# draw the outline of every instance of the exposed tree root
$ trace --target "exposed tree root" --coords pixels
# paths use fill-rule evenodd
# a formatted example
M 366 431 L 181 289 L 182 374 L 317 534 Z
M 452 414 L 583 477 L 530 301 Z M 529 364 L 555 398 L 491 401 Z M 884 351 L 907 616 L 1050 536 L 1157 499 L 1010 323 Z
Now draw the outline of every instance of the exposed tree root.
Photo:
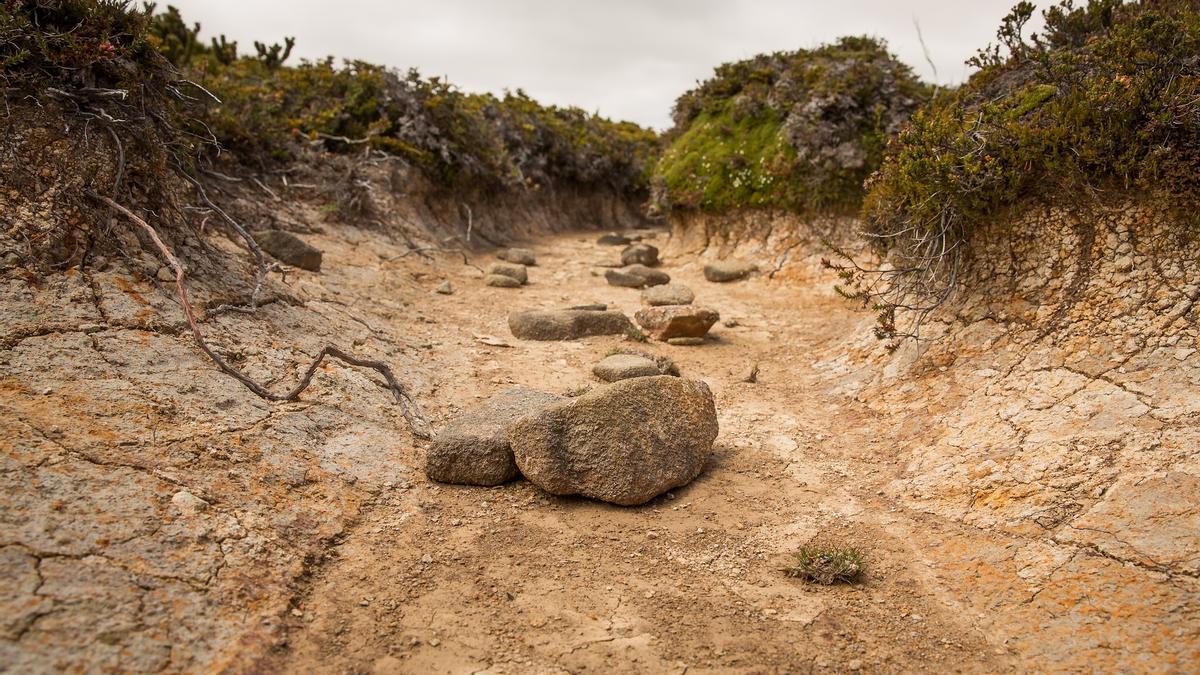
M 204 339 L 190 303 L 184 280 L 184 272 L 181 264 L 159 236 L 156 230 L 144 220 L 111 198 L 93 193 L 92 197 L 120 213 L 142 228 L 150 237 L 175 273 L 180 304 L 196 343 L 222 371 L 240 382 L 258 396 L 271 401 L 288 401 L 297 400 L 302 392 L 309 387 L 317 369 L 327 356 L 335 358 L 354 366 L 373 369 L 384 377 L 414 435 L 426 439 L 430 438 L 430 424 L 408 392 L 398 381 L 389 367 L 382 362 L 359 358 L 331 344 L 324 346 L 295 387 L 283 394 L 273 393 L 228 363 L 209 347 Z

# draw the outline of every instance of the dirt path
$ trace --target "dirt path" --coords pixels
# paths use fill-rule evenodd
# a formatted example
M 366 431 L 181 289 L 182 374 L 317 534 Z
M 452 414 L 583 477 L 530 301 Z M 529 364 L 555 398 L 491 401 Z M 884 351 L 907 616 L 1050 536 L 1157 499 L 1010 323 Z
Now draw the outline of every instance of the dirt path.
M 878 494 L 897 469 L 886 439 L 865 410 L 829 396 L 804 356 L 863 323 L 824 288 L 769 287 L 764 280 L 718 286 L 704 281 L 696 260 L 668 261 L 665 270 L 697 291 L 697 303 L 717 308 L 726 322 L 713 330 L 717 339 L 700 348 L 645 346 L 675 359 L 685 375 L 706 380 L 716 393 L 721 429 L 713 462 L 697 482 L 639 508 L 619 508 L 578 499 L 549 497 L 523 481 L 492 489 L 438 486 L 416 471 L 402 489 L 383 491 L 337 547 L 293 613 L 295 630 L 272 664 L 288 671 L 463 672 L 675 672 L 731 669 L 748 671 L 863 670 L 1003 671 L 1006 654 L 994 647 L 948 594 L 906 533 L 917 524 Z M 615 253 L 578 234 L 536 242 L 539 261 L 529 286 L 519 291 L 485 288 L 463 268 L 453 296 L 432 296 L 429 363 L 438 364 L 435 409 L 453 409 L 511 382 L 561 392 L 594 383 L 589 367 L 623 340 L 598 338 L 566 343 L 519 342 L 508 335 L 505 319 L 509 310 L 604 302 L 632 313 L 639 307 L 639 292 L 611 287 L 592 273 L 594 263 Z M 871 556 L 867 582 L 855 587 L 814 588 L 780 574 L 794 549 L 818 536 L 862 546 Z M 349 295 L 389 295 L 373 275 L 358 279 L 350 272 L 335 282 Z M 484 346 L 474 338 L 483 334 L 503 338 L 512 348 Z M 758 383 L 741 382 L 757 362 Z M 404 460 L 419 468 L 419 450 Z
M 160 262 L 148 257 L 37 281 L 10 275 L 0 287 L 0 526 L 0 663 L 15 671 L 450 672 L 684 672 L 1142 671 L 1189 672 L 1200 658 L 1200 511 L 1195 504 L 1200 440 L 1191 394 L 1200 375 L 1186 342 L 1169 346 L 1151 369 L 1132 359 L 1093 378 L 1076 355 L 1112 358 L 1102 332 L 1091 348 L 1030 342 L 989 318 L 963 329 L 970 334 L 876 387 L 869 382 L 887 370 L 874 344 L 852 344 L 871 324 L 830 292 L 831 279 L 706 283 L 694 256 L 668 258 L 664 267 L 725 319 L 705 346 L 634 345 L 677 360 L 683 374 L 710 383 L 722 425 L 711 464 L 695 483 L 636 509 L 551 497 L 520 481 L 494 489 L 436 486 L 422 475 L 423 443 L 412 439 L 398 410 L 369 373 L 330 364 L 298 402 L 268 404 L 214 369 L 189 339 L 169 283 L 155 281 Z M 634 313 L 639 292 L 608 286 L 591 265 L 617 252 L 594 245 L 594 232 L 530 241 L 541 261 L 521 290 L 486 288 L 477 271 L 449 254 L 425 260 L 385 234 L 330 223 L 309 237 L 326 255 L 322 273 L 295 272 L 256 315 L 211 315 L 203 327 L 212 344 L 247 372 L 281 389 L 326 341 L 388 362 L 436 422 L 514 382 L 559 393 L 595 385 L 590 366 L 624 341 L 614 337 L 555 343 L 518 342 L 506 330 L 509 311 L 603 302 Z M 866 582 L 851 587 L 811 587 L 779 573 L 795 550 L 815 537 L 857 545 L 869 554 Z M 211 273 L 193 286 L 198 307 L 236 301 Z M 229 255 L 190 260 L 239 260 L 239 248 L 213 237 Z M 447 278 L 457 289 L 451 296 L 433 292 Z M 758 383 L 742 381 L 757 362 Z

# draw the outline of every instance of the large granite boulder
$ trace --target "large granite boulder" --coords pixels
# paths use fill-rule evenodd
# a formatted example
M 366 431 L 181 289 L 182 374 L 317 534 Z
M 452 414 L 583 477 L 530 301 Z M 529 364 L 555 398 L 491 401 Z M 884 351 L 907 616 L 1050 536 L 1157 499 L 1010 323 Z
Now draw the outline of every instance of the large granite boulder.
M 509 326 L 514 338 L 545 341 L 558 340 L 569 340 L 590 336 L 627 334 L 636 330 L 626 315 L 619 311 L 599 311 L 584 309 L 568 309 L 564 310 L 533 310 L 514 313 L 509 315 Z
M 689 483 L 704 469 L 719 429 L 713 395 L 704 382 L 668 376 L 658 376 L 623 380 L 592 392 L 546 407 L 513 423 L 508 435 L 519 471 L 533 483 L 555 495 L 580 495 L 620 505 L 640 505 L 666 491 Z
M 446 483 L 487 486 L 499 485 L 516 477 L 518 472 L 508 438 L 508 428 L 521 417 L 563 400 L 560 396 L 522 387 L 514 387 L 506 389 L 454 418 L 434 439 L 426 454 L 425 473 L 431 480 Z
M 691 305 L 669 305 L 642 308 L 635 313 L 635 320 L 648 336 L 661 341 L 667 341 L 673 338 L 703 338 L 720 317 L 716 311 L 703 307 Z
M 522 283 L 518 280 L 510 276 L 495 274 L 488 274 L 483 279 L 485 286 L 504 288 L 518 288 L 522 287 Z

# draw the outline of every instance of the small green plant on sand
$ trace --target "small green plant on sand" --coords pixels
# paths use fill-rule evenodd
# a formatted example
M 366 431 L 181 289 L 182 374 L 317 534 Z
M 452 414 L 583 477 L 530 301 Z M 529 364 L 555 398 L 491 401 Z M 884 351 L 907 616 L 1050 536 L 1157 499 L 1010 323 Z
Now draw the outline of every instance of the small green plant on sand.
M 822 585 L 832 585 L 840 583 L 852 583 L 860 579 L 865 567 L 865 555 L 860 549 L 853 547 L 806 545 L 799 550 L 793 565 L 782 569 L 787 576 Z

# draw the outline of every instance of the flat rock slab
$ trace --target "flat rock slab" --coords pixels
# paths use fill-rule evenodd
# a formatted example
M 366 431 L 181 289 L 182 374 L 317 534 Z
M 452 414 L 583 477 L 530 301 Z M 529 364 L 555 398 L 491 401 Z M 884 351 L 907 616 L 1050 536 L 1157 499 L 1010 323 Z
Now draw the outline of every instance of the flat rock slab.
M 662 374 L 657 363 L 653 360 L 642 356 L 631 354 L 613 354 L 604 358 L 593 367 L 593 373 L 600 379 L 606 382 L 613 382 L 630 378 L 656 376 Z
M 695 298 L 695 294 L 689 287 L 676 284 L 667 284 L 648 288 L 642 292 L 642 302 L 649 306 L 682 305 L 691 305 Z
M 651 267 L 659 265 L 659 251 L 657 247 L 647 244 L 639 243 L 630 246 L 623 251 L 621 255 L 621 261 L 623 265 L 630 265 L 639 264 Z
M 512 277 L 498 274 L 489 274 L 484 277 L 484 284 L 491 287 L 512 288 L 519 288 L 523 285 L 520 281 Z
M 536 255 L 532 250 L 521 248 L 510 248 L 500 250 L 497 254 L 496 258 L 510 263 L 528 266 L 532 266 L 536 265 Z
M 322 252 L 289 232 L 277 230 L 256 231 L 253 235 L 258 245 L 276 259 L 286 264 L 306 270 L 316 272 L 320 272 L 323 256 Z
M 617 269 L 610 269 L 605 272 L 605 278 L 610 285 L 632 288 L 644 288 L 648 286 L 656 286 L 670 283 L 670 276 L 664 272 L 652 269 L 641 264 L 633 264 Z
M 690 305 L 669 305 L 644 308 L 635 313 L 635 320 L 646 332 L 648 336 L 661 341 L 667 341 L 673 338 L 702 338 L 719 319 L 719 315 L 716 311 L 702 307 Z
M 734 281 L 744 278 L 757 270 L 757 264 L 733 259 L 709 263 L 704 266 L 704 275 L 707 281 L 721 283 Z
M 536 310 L 513 313 L 509 317 L 509 327 L 515 338 L 541 341 L 568 340 L 591 336 L 627 334 L 635 330 L 628 317 L 619 311 L 569 310 Z
M 493 263 L 487 270 L 487 274 L 494 275 L 506 276 L 516 280 L 522 285 L 526 284 L 528 280 L 527 268 L 523 265 L 502 262 Z
M 498 485 L 516 478 L 518 471 L 508 439 L 508 429 L 517 419 L 563 400 L 560 396 L 522 387 L 514 387 L 506 389 L 455 417 L 435 438 L 426 454 L 425 473 L 432 480 L 445 483 L 486 486 Z
M 667 491 L 689 483 L 700 474 L 708 460 L 719 429 L 713 395 L 705 382 L 667 376 L 658 376 L 623 380 L 582 396 L 546 407 L 513 423 L 508 435 L 517 465 L 526 478 L 548 492 L 558 495 L 579 495 L 619 505 L 640 505 Z
M 610 233 L 601 236 L 598 238 L 596 243 L 600 245 L 615 246 L 626 246 L 632 243 L 632 240 L 628 237 L 624 235 L 616 233 Z

